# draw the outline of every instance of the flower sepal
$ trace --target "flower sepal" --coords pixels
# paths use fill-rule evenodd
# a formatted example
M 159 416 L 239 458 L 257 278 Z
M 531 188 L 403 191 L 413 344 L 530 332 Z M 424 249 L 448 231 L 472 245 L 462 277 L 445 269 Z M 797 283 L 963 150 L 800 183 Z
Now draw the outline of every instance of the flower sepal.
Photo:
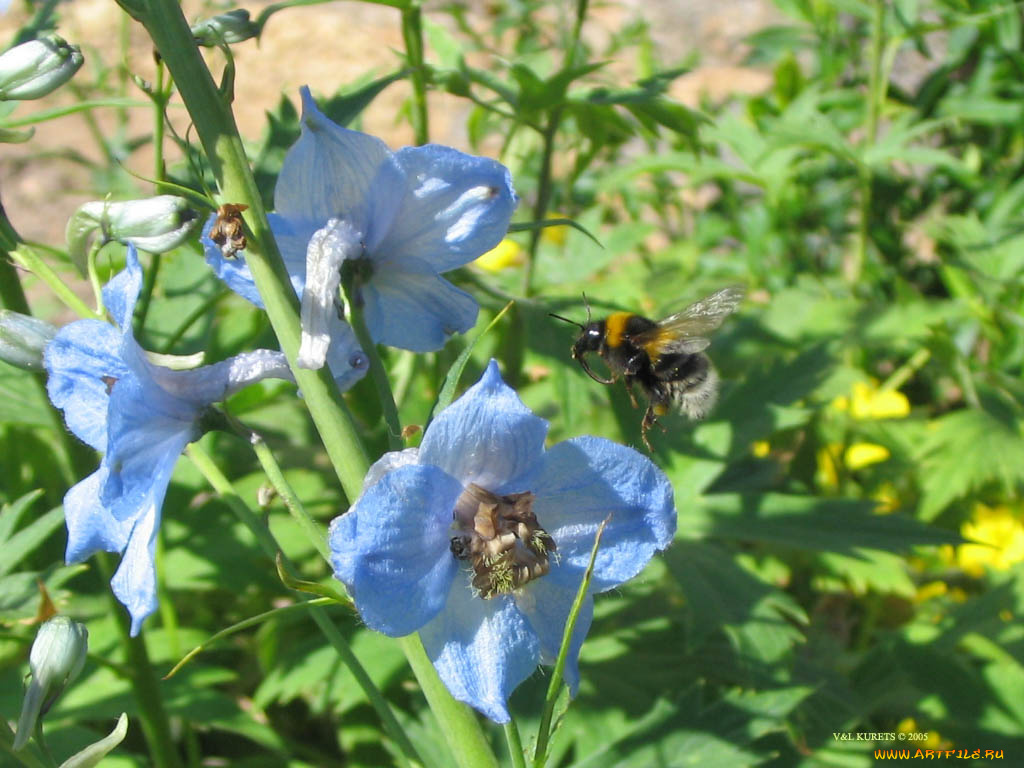
M 85 61 L 79 47 L 68 43 L 63 39 L 55 35 L 25 42 L 10 49 L 0 55 L 0 100 L 26 100 L 37 99 L 47 95 L 71 79 Z

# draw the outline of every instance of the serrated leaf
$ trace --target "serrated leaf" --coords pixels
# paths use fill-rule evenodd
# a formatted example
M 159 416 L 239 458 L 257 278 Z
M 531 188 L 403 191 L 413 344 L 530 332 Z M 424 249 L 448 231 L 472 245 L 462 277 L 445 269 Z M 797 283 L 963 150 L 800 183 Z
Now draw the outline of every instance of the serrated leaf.
M 935 420 L 921 452 L 919 474 L 923 492 L 919 513 L 923 520 L 932 520 L 950 503 L 991 482 L 999 482 L 1008 493 L 1014 493 L 1024 480 L 1024 443 L 1018 425 L 997 418 L 981 408 L 954 412 Z

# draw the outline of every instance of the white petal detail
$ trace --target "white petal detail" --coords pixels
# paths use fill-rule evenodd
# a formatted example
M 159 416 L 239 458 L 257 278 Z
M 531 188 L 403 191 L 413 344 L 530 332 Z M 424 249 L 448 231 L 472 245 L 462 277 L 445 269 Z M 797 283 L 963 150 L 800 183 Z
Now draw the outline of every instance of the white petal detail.
M 362 252 L 362 234 L 344 220 L 333 218 L 328 220 L 326 226 L 316 231 L 311 238 L 307 247 L 306 280 L 301 303 L 301 325 L 302 329 L 300 349 L 297 360 L 299 367 L 317 369 L 323 366 L 330 343 L 330 317 L 336 312 L 335 305 L 340 278 L 340 269 L 345 258 L 357 258 Z

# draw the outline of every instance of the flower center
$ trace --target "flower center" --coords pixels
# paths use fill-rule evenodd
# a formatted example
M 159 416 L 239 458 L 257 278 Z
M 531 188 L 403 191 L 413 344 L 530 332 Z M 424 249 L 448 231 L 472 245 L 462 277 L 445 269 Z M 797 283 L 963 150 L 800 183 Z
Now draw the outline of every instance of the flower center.
M 454 527 L 458 533 L 450 541 L 451 552 L 457 559 L 468 561 L 473 571 L 472 585 L 485 600 L 500 594 L 508 594 L 550 571 L 549 555 L 557 549 L 554 540 L 539 524 L 532 508 L 535 494 L 528 492 L 499 496 L 475 484 L 470 484 L 457 500 L 454 511 Z

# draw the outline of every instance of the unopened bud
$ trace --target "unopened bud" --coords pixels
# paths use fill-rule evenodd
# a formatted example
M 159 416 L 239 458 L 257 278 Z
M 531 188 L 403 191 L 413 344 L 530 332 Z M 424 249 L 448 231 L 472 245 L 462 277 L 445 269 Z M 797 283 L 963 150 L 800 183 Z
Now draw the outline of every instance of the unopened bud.
M 43 351 L 46 345 L 56 334 L 58 329 L 45 321 L 9 310 L 0 310 L 0 360 L 25 370 L 36 371 L 43 369 Z
M 226 13 L 198 22 L 190 28 L 197 44 L 206 47 L 213 47 L 220 44 L 229 44 L 238 43 L 258 35 L 259 27 L 256 23 L 251 21 L 249 11 L 242 9 L 235 9 Z
M 120 202 L 94 201 L 83 204 L 69 220 L 66 231 L 69 253 L 74 263 L 84 270 L 89 240 L 98 231 L 105 242 L 115 240 L 152 253 L 164 253 L 185 242 L 199 221 L 198 213 L 190 207 L 185 199 L 170 195 L 162 195 L 146 199 Z
M 13 747 L 17 751 L 24 746 L 35 727 L 37 719 L 45 714 L 63 691 L 80 673 L 86 659 L 88 632 L 84 625 L 64 616 L 56 616 L 42 625 L 30 650 L 31 681 L 27 689 Z
M 69 80 L 83 64 L 84 58 L 79 48 L 56 36 L 52 36 L 29 41 L 16 46 L 0 55 L 0 100 L 23 100 L 36 99 L 48 94 Z

